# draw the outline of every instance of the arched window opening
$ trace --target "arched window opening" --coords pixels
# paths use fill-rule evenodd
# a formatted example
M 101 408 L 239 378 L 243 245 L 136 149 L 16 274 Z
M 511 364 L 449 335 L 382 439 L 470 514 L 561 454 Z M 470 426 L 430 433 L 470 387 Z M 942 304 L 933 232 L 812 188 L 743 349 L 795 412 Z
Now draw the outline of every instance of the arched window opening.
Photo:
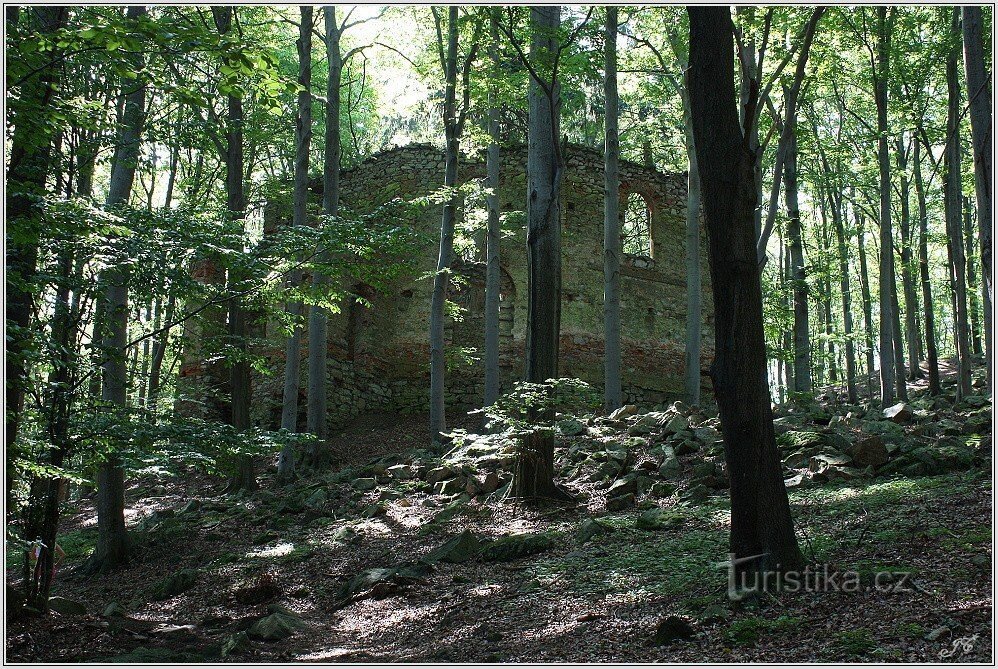
M 623 208 L 623 212 L 621 232 L 621 244 L 622 252 L 626 255 L 652 257 L 653 251 L 651 235 L 651 212 L 647 202 L 643 196 L 638 193 L 628 193 Z

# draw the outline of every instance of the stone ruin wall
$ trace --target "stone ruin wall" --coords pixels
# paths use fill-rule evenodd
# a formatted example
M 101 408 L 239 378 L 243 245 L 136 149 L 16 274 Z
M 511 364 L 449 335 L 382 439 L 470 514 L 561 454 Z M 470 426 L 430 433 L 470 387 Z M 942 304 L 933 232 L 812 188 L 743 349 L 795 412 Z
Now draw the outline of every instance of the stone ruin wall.
M 432 274 L 436 268 L 441 207 L 431 206 L 415 215 L 414 225 L 428 236 L 413 271 L 390 290 L 379 292 L 367 286 L 346 286 L 370 301 L 370 308 L 346 298 L 340 312 L 329 317 L 329 421 L 332 428 L 364 412 L 422 412 L 428 409 L 429 369 L 428 325 Z M 686 299 L 685 258 L 686 175 L 668 175 L 621 160 L 621 194 L 639 193 L 649 205 L 653 257 L 624 256 L 621 269 L 621 311 L 624 395 L 627 402 L 650 406 L 684 397 Z M 562 202 L 563 262 L 560 375 L 582 378 L 601 391 L 603 380 L 603 152 L 571 145 L 567 150 Z M 444 157 L 440 150 L 428 145 L 411 145 L 382 153 L 341 174 L 341 206 L 356 212 L 368 212 L 394 197 L 413 198 L 431 193 L 443 183 Z M 525 216 L 520 216 L 501 242 L 502 292 L 500 312 L 500 361 L 503 390 L 522 377 L 527 313 Z M 480 359 L 484 345 L 484 262 L 458 259 L 454 266 L 469 281 L 465 287 L 451 289 L 449 298 L 465 308 L 464 320 L 446 327 L 448 346 L 474 347 Z M 254 379 L 254 408 L 257 424 L 279 427 L 284 353 L 276 328 L 267 327 L 274 348 L 266 352 L 272 375 Z M 522 145 L 501 152 L 500 206 L 503 212 L 524 211 L 526 198 L 526 149 Z M 452 410 L 482 405 L 484 370 L 480 361 L 447 371 L 447 404 Z M 706 234 L 701 234 L 703 367 L 713 358 L 713 311 L 706 251 Z M 458 174 L 461 182 L 485 177 L 484 156 L 462 159 Z M 269 208 L 266 226 L 289 224 L 290 212 Z M 304 426 L 306 370 L 304 362 L 307 346 L 303 345 L 300 425 Z M 484 230 L 480 256 L 484 259 Z

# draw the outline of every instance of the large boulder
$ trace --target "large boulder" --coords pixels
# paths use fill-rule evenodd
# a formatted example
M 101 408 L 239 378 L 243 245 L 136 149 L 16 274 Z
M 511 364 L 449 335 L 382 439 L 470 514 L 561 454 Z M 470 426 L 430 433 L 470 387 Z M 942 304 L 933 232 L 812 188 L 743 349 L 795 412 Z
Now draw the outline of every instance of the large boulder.
M 628 494 L 632 495 L 637 494 L 638 490 L 637 480 L 633 476 L 616 480 L 607 491 L 607 498 L 621 497 Z
M 58 613 L 69 616 L 85 615 L 87 612 L 87 606 L 81 602 L 59 596 L 49 597 L 48 604 L 49 609 Z
M 538 533 L 534 534 L 520 534 L 503 537 L 483 547 L 479 555 L 483 561 L 500 562 L 511 561 L 546 551 L 555 545 L 555 536 L 550 533 Z
M 883 414 L 884 418 L 898 424 L 907 423 L 912 419 L 913 415 L 912 411 L 908 404 L 900 402 L 884 410 Z
M 463 563 L 473 558 L 481 551 L 483 543 L 474 533 L 467 529 L 449 540 L 430 553 L 426 558 L 428 562 Z
M 679 527 L 683 522 L 682 516 L 676 513 L 659 508 L 653 508 L 644 512 L 637 518 L 636 523 L 637 529 L 648 530 L 659 530 Z
M 869 435 L 859 439 L 852 444 L 850 446 L 846 452 L 852 459 L 854 464 L 859 467 L 880 467 L 888 461 L 888 452 L 883 440 L 879 435 Z
M 178 571 L 162 579 L 154 585 L 152 594 L 155 600 L 163 600 L 171 598 L 184 592 L 193 587 L 198 577 L 198 572 L 196 569 L 186 568 Z
M 246 632 L 248 637 L 266 641 L 278 641 L 289 637 L 304 627 L 304 623 L 298 618 L 289 612 L 277 611 L 256 621 Z
M 613 528 L 604 524 L 593 518 L 586 518 L 580 525 L 576 535 L 579 543 L 585 543 L 594 537 L 607 534 L 613 531 Z
M 625 510 L 634 507 L 636 503 L 636 496 L 632 492 L 624 495 L 608 498 L 606 504 L 606 509 L 612 512 Z

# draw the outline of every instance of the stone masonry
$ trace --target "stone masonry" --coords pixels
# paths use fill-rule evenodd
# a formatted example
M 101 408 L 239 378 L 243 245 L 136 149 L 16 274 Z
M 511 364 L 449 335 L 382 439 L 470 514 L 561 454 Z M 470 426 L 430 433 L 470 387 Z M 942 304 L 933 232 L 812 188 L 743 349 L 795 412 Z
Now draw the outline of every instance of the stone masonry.
M 432 274 L 436 269 L 440 207 L 432 205 L 416 216 L 415 226 L 427 234 L 425 247 L 412 250 L 418 257 L 417 267 L 390 290 L 377 291 L 363 284 L 344 287 L 370 304 L 365 307 L 351 296 L 329 320 L 329 420 L 332 428 L 364 412 L 421 412 L 428 408 L 429 369 L 428 324 Z M 637 197 L 650 222 L 650 255 L 624 255 L 621 268 L 623 377 L 625 400 L 647 406 L 683 398 L 686 311 L 685 246 L 686 174 L 664 174 L 634 162 L 621 161 L 621 200 Z M 603 152 L 580 146 L 567 147 L 562 206 L 563 265 L 560 375 L 579 377 L 601 390 L 603 371 Z M 504 389 L 522 377 L 527 310 L 525 217 L 523 213 L 526 200 L 526 149 L 523 145 L 502 149 L 499 201 L 506 220 L 501 251 L 500 361 Z M 480 406 L 483 392 L 484 300 L 484 198 L 468 199 L 460 213 L 466 225 L 482 221 L 469 235 L 478 243 L 458 256 L 452 268 L 466 280 L 451 287 L 448 298 L 463 308 L 463 320 L 447 325 L 448 347 L 475 350 L 479 359 L 450 367 L 447 376 L 447 402 L 455 410 Z M 410 199 L 434 192 L 443 183 L 444 155 L 431 145 L 409 145 L 380 154 L 341 174 L 341 206 L 355 212 L 369 212 L 395 197 Z M 273 349 L 267 352 L 273 375 L 255 380 L 254 411 L 258 424 L 279 427 L 283 345 L 272 335 Z M 701 248 L 703 351 L 701 367 L 708 366 L 713 354 L 713 313 L 705 242 Z M 458 178 L 462 183 L 485 178 L 484 155 L 462 158 Z M 271 209 L 266 216 L 268 228 L 289 223 L 290 212 Z M 304 426 L 305 365 L 303 361 L 300 425 Z

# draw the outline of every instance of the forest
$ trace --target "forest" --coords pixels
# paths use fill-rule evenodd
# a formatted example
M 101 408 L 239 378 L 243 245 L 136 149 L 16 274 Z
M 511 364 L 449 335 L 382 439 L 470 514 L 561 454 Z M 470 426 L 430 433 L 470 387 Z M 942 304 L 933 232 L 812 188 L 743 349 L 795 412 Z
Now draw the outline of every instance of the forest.
M 986 662 L 993 658 L 992 6 L 214 5 L 6 5 L 5 10 L 5 661 L 39 663 Z

